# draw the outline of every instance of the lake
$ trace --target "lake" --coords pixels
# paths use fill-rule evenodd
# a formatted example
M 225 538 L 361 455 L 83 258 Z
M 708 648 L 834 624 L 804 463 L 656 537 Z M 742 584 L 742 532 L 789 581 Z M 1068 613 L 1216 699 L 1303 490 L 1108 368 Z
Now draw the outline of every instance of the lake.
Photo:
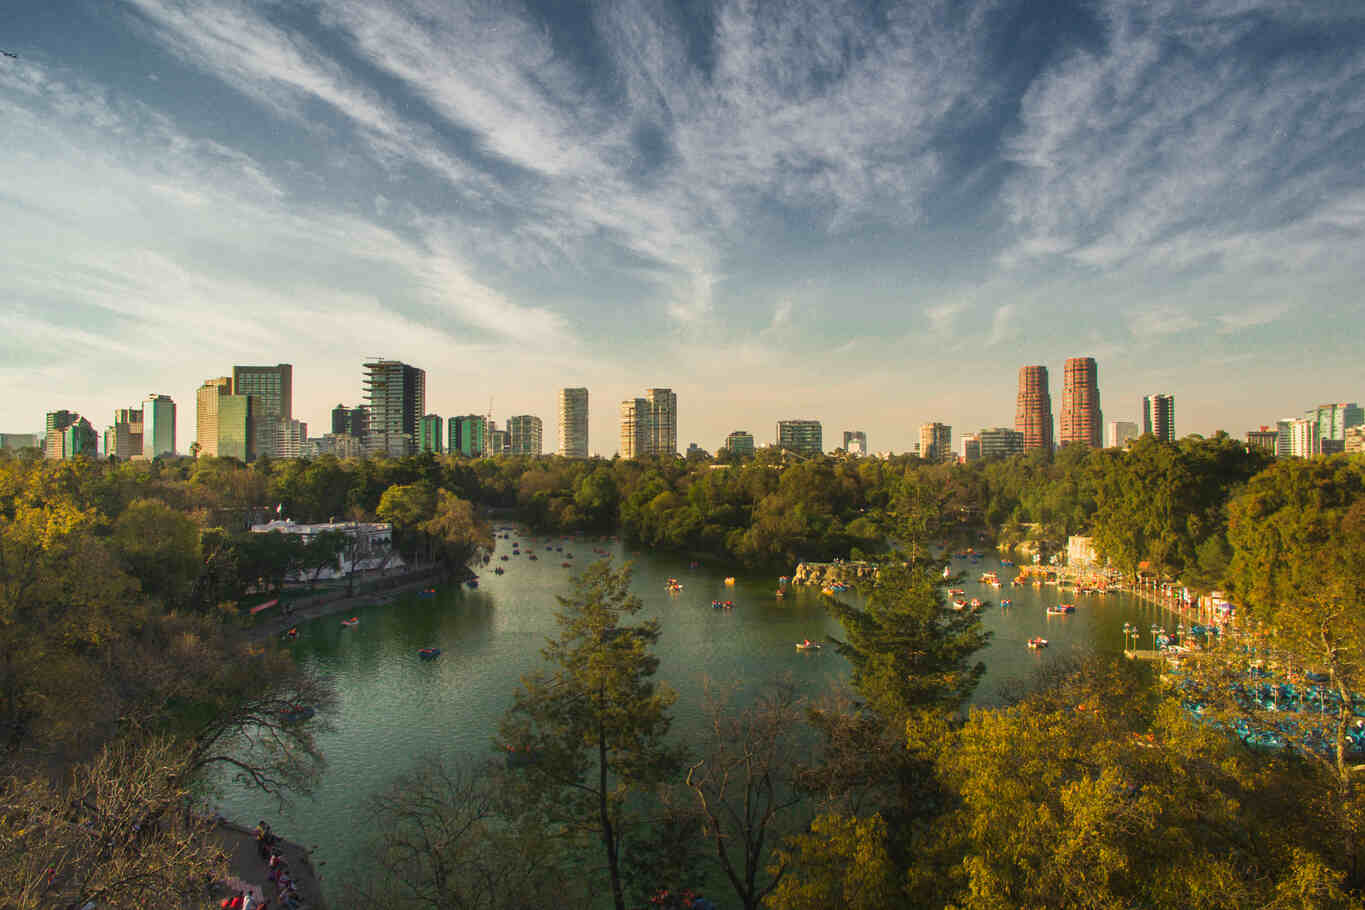
M 320 739 L 329 764 L 314 793 L 282 811 L 273 800 L 229 782 L 218 804 L 225 816 L 250 825 L 265 817 L 284 837 L 312 847 L 326 886 L 365 840 L 364 798 L 383 789 L 424 753 L 489 758 L 500 718 L 512 703 L 521 676 L 542 668 L 541 647 L 555 631 L 555 596 L 568 593 L 571 574 L 608 551 L 616 564 L 634 561 L 633 589 L 644 602 L 643 616 L 661 620 L 659 678 L 678 692 L 673 731 L 684 738 L 704 724 L 703 686 L 707 680 L 738 688 L 738 699 L 777 678 L 790 677 L 803 695 L 820 695 L 847 678 L 847 663 L 828 646 L 817 652 L 797 652 L 795 642 L 841 635 L 841 626 L 827 615 L 818 589 L 796 589 L 778 600 L 775 577 L 704 565 L 693 569 L 686 558 L 633 550 L 622 543 L 590 539 L 534 538 L 513 533 L 512 540 L 499 539 L 493 562 L 482 571 L 479 589 L 443 585 L 434 597 L 408 596 L 395 602 L 357 610 L 359 626 L 344 629 L 335 615 L 299 625 L 299 639 L 291 645 L 297 660 L 335 678 L 340 697 L 335 729 Z M 1057 588 L 1009 587 L 1014 571 L 989 557 L 953 560 L 954 570 L 966 574 L 965 598 L 1013 599 L 1011 608 L 987 607 L 983 620 L 995 637 L 982 655 L 988 669 L 974 700 L 980 704 L 999 703 L 1002 690 L 1016 691 L 1041 662 L 1090 652 L 1117 653 L 1123 649 L 1123 624 L 1175 623 L 1155 607 L 1127 594 L 1072 596 L 1078 611 L 1068 616 L 1047 616 L 1044 608 L 1059 601 Z M 997 570 L 1007 586 L 997 589 L 975 582 L 980 573 Z M 419 661 L 417 650 L 437 646 L 444 651 L 435 661 Z M 1034 635 L 1050 639 L 1046 651 L 1030 651 L 1025 642 Z M 713 610 L 712 600 L 734 601 L 733 610 Z M 665 591 L 669 577 L 684 584 L 677 594 Z M 520 541 L 522 555 L 510 556 L 513 541 Z M 333 887 L 327 895 L 334 906 L 340 900 Z M 1141 646 L 1150 647 L 1150 634 L 1144 631 Z M 723 584 L 734 573 L 736 585 Z

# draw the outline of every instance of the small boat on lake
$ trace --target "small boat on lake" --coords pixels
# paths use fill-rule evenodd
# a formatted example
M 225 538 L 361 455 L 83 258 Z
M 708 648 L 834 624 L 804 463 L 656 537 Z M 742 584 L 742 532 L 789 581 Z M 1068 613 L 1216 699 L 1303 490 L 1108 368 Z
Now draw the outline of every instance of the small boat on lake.
M 418 654 L 419 658 L 428 661 L 436 659 L 442 653 L 440 648 L 427 648 L 419 649 Z
M 1049 605 L 1046 611 L 1048 615 L 1064 615 L 1074 613 L 1075 609 L 1074 605 L 1067 604 Z
M 734 577 L 726 577 L 723 582 L 726 586 L 732 586 L 736 583 Z
M 1036 650 L 1048 647 L 1048 640 L 1040 637 L 1033 637 L 1028 640 L 1027 644 L 1028 648 Z
M 801 642 L 796 643 L 795 646 L 796 650 L 806 651 L 809 650 L 820 650 L 823 646 L 818 642 L 816 642 L 809 639 L 806 639 Z
M 358 625 L 359 621 L 358 617 L 351 617 L 351 618 L 342 620 L 340 624 L 344 627 L 352 627 Z

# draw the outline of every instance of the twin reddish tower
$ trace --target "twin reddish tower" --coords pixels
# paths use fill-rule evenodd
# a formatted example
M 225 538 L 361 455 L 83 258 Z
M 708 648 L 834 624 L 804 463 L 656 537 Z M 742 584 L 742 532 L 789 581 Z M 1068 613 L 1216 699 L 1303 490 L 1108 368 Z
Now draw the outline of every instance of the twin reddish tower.
M 1102 416 L 1097 379 L 1097 365 L 1093 357 L 1079 357 L 1066 360 L 1058 445 L 1077 443 L 1093 448 L 1103 447 Z M 1041 449 L 1050 451 L 1053 447 L 1053 422 L 1047 366 L 1023 366 L 1020 370 L 1015 423 L 1015 429 L 1024 435 L 1024 450 Z

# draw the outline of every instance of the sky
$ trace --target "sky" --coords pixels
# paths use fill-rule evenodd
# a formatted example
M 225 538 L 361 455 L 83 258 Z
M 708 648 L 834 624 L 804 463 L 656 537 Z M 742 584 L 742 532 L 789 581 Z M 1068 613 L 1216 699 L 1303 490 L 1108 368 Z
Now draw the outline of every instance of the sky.
M 1057 0 L 714 0 L 544 0 L 14 0 L 1 17 L 0 93 L 0 432 L 33 432 L 55 408 L 79 410 L 99 428 L 152 392 L 179 402 L 179 449 L 194 439 L 194 389 L 237 364 L 294 364 L 295 414 L 320 436 L 334 404 L 358 402 L 366 357 L 399 359 L 426 369 L 428 412 L 542 416 L 547 452 L 557 444 L 557 389 L 590 388 L 590 449 L 609 456 L 617 450 L 619 402 L 658 385 L 678 394 L 678 440 L 713 450 L 736 428 L 770 442 L 779 418 L 822 419 L 828 449 L 850 428 L 867 431 L 871 451 L 909 451 L 924 421 L 951 423 L 954 435 L 1013 422 L 1018 367 L 1047 364 L 1057 412 L 1066 357 L 1095 356 L 1105 420 L 1138 418 L 1142 394 L 1174 394 L 1177 433 L 1243 432 L 1325 401 L 1365 400 L 1365 4 L 1354 0 Z

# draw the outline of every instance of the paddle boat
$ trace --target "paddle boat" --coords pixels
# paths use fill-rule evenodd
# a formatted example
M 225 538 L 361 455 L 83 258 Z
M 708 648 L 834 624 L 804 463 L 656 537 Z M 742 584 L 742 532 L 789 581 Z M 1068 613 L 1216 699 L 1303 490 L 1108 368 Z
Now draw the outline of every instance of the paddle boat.
M 732 586 L 736 583 L 734 577 L 725 577 L 723 583 L 728 586 Z
M 290 629 L 283 633 L 283 637 L 287 638 L 291 640 L 297 639 L 298 635 L 298 631 L 297 627 L 295 627 Z
M 967 606 L 967 602 L 965 600 L 957 599 L 952 602 L 952 606 L 954 610 L 959 611 L 965 610 Z
M 959 596 L 965 594 L 965 589 L 959 588 L 953 588 L 948 591 L 949 595 L 954 596 Z
M 340 624 L 344 627 L 350 627 L 358 625 L 359 621 L 358 617 L 351 617 L 351 618 L 342 620 Z
M 818 642 L 816 642 L 809 639 L 804 639 L 803 641 L 795 644 L 796 650 L 806 651 L 807 650 L 820 650 L 823 646 Z
M 972 598 L 969 605 L 973 608 L 980 608 L 982 605 L 982 601 L 977 598 Z
M 440 656 L 442 652 L 440 648 L 423 648 L 418 651 L 419 658 L 423 660 L 433 660 Z
M 418 597 L 430 597 L 435 596 L 436 592 L 435 588 L 428 588 L 422 590 L 418 592 Z
M 501 575 L 505 574 L 505 570 L 499 566 L 494 569 L 494 574 Z
M 945 564 L 942 574 L 943 579 L 948 580 L 951 576 L 951 568 Z
M 1000 602 L 1000 606 L 1003 608 L 1009 608 L 1012 604 L 1012 599 L 1002 599 Z
M 683 590 L 683 585 L 675 578 L 669 578 L 666 583 L 666 591 L 670 593 L 677 593 Z
M 507 561 L 509 560 L 509 556 L 505 554 L 501 556 L 500 555 L 500 560 L 503 561 Z
M 786 595 L 785 589 L 779 588 L 775 592 L 775 596 L 778 598 L 784 598 Z
M 471 589 L 475 589 L 478 587 L 479 581 L 477 578 L 473 578 L 466 581 L 466 586 Z
M 572 563 L 566 561 L 561 563 L 561 567 L 567 568 L 571 567 Z
M 280 712 L 280 718 L 283 723 L 295 723 L 311 719 L 316 713 L 316 709 L 311 706 L 292 705 Z
M 1045 648 L 1048 646 L 1048 640 L 1040 637 L 1033 637 L 1028 640 L 1027 645 L 1029 649 L 1033 649 L 1035 650 Z
M 1062 604 L 1048 606 L 1046 611 L 1048 615 L 1065 615 L 1075 612 L 1075 607 L 1071 605 Z
M 533 553 L 529 553 L 528 555 L 528 559 L 532 561 L 534 561 L 538 560 L 538 557 Z
M 513 769 L 526 767 L 536 763 L 539 757 L 539 753 L 529 748 L 521 749 L 514 747 L 508 747 L 505 762 L 507 768 Z

